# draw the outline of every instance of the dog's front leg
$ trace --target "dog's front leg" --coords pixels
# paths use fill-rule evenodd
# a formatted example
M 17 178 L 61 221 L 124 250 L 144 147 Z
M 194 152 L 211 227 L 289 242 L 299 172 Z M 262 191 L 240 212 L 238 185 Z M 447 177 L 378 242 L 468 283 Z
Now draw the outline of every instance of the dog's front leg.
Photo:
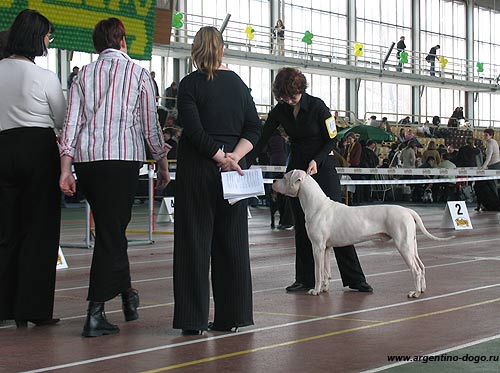
M 321 291 L 321 286 L 323 281 L 324 261 L 324 253 L 325 247 L 323 247 L 313 243 L 312 247 L 314 260 L 315 276 L 315 287 L 309 290 L 307 294 L 314 295 L 318 295 Z
M 329 290 L 330 281 L 331 277 L 331 256 L 332 248 L 329 247 L 325 249 L 324 254 L 324 266 L 323 279 L 321 287 L 321 291 L 324 292 L 328 292 Z

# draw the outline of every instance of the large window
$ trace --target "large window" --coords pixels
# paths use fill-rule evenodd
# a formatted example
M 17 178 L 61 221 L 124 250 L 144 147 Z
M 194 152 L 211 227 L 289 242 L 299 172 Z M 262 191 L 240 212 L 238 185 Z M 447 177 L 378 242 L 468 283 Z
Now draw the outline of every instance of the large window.
M 500 12 L 497 10 L 475 7 L 474 10 L 474 59 L 480 62 L 484 63 L 484 70 L 489 72 L 493 71 L 494 76 L 500 76 L 500 25 Z M 480 93 L 474 103 L 475 121 L 481 126 L 500 126 L 500 96 L 488 94 Z M 481 73 L 476 71 L 477 75 Z
M 385 51 L 389 50 L 392 43 L 397 43 L 401 35 L 406 37 L 405 43 L 408 50 L 412 50 L 411 41 L 411 0 L 357 0 L 356 5 L 356 32 L 357 36 L 355 41 L 364 44 L 366 48 L 379 49 L 381 55 L 385 55 Z M 358 114 L 359 118 L 372 115 L 376 115 L 379 119 L 383 116 L 387 116 L 389 121 L 398 121 L 398 115 L 411 114 L 411 87 L 407 86 L 380 82 L 363 81 L 358 92 Z M 395 69 L 397 61 L 394 51 L 388 61 L 388 69 Z
M 360 119 L 374 115 L 379 119 L 385 115 L 389 121 L 397 121 L 401 115 L 411 115 L 411 87 L 409 86 L 385 83 L 369 81 L 361 81 L 358 97 L 358 116 Z
M 440 45 L 437 55 L 453 61 L 442 67 L 440 63 L 436 61 L 436 68 L 437 74 L 448 78 L 453 77 L 452 73 L 462 75 L 468 74 L 465 69 L 466 49 L 466 9 L 464 1 L 441 0 L 420 0 L 421 10 L 420 14 L 421 24 L 421 64 L 426 68 L 426 63 L 422 60 L 433 46 Z M 421 112 L 429 116 L 438 115 L 446 120 L 457 106 L 464 106 L 464 92 L 447 89 L 426 88 L 421 99 Z

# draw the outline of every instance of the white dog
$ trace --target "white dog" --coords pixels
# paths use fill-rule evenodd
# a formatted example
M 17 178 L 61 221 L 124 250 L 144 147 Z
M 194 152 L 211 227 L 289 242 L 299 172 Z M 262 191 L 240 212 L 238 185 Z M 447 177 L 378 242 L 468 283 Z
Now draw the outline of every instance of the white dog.
M 273 189 L 278 192 L 293 197 L 298 197 L 305 215 L 305 226 L 312 245 L 315 264 L 315 286 L 308 294 L 316 295 L 329 289 L 330 269 L 330 256 L 331 248 L 351 245 L 362 242 L 377 239 L 385 241 L 393 239 L 398 250 L 409 267 L 413 275 L 415 290 L 408 293 L 408 297 L 417 299 L 426 288 L 425 275 L 425 268 L 418 255 L 416 236 L 416 224 L 427 237 L 436 240 L 447 240 L 454 237 L 441 238 L 431 235 L 426 229 L 419 215 L 413 210 L 395 205 L 378 205 L 351 207 L 335 202 L 328 198 L 314 179 L 301 170 L 292 170 L 281 179 L 274 182 Z

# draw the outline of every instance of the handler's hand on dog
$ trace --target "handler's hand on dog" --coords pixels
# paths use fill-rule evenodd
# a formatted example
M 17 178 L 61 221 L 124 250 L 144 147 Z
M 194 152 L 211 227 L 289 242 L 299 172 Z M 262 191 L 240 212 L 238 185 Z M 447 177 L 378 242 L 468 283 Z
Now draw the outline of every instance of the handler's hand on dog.
M 317 164 L 315 160 L 311 160 L 306 171 L 308 175 L 313 175 L 317 173 Z

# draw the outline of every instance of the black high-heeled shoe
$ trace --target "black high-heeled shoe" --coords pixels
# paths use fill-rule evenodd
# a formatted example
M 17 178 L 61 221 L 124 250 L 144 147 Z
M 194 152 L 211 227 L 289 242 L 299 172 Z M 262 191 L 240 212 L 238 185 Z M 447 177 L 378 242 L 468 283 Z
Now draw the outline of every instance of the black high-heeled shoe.
M 236 332 L 238 331 L 238 327 L 237 326 L 223 327 L 219 327 L 212 322 L 209 322 L 208 325 L 208 330 L 218 331 L 225 332 Z
M 137 310 L 140 304 L 140 301 L 138 291 L 135 289 L 131 288 L 121 294 L 122 298 L 122 307 L 125 318 L 126 321 L 130 321 L 137 320 L 139 317 Z
M 203 333 L 203 331 L 202 330 L 186 329 L 182 329 L 182 335 L 189 336 L 202 335 Z
M 15 321 L 17 328 L 27 328 L 28 324 L 28 322 L 35 324 L 35 326 L 46 326 L 53 325 L 57 324 L 60 320 L 59 318 L 52 318 L 48 319 L 37 319 L 19 320 L 15 320 Z

